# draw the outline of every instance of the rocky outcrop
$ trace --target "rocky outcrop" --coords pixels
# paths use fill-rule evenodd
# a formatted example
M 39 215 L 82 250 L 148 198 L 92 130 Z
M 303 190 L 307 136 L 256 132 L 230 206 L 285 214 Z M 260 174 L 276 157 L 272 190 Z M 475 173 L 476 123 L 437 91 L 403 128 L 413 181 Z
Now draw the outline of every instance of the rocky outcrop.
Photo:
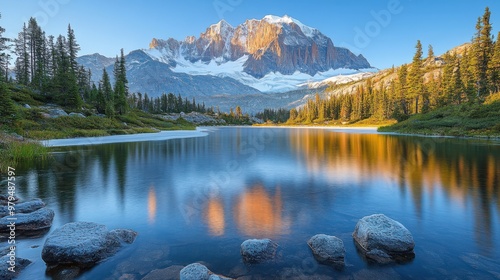
M 409 230 L 400 223 L 382 214 L 374 214 L 363 218 L 359 220 L 352 235 L 359 248 L 364 254 L 368 258 L 380 263 L 385 263 L 393 261 L 404 261 L 413 259 L 415 255 L 413 251 L 415 244 L 412 236 Z
M 275 258 L 278 246 L 279 245 L 269 239 L 250 239 L 245 241 L 240 245 L 241 249 L 240 251 L 242 256 L 245 263 L 260 263 L 272 260 Z
M 182 118 L 187 121 L 197 125 L 222 125 L 226 124 L 225 120 L 212 117 L 201 113 L 195 112 L 187 113 L 181 112 L 180 114 L 176 114 L 174 113 L 170 114 L 166 114 L 160 115 L 160 117 L 166 120 L 173 121 L 178 120 L 176 119 Z
M 343 241 L 335 236 L 331 236 L 323 234 L 318 234 L 309 239 L 308 244 L 313 253 L 314 256 L 317 261 L 324 264 L 330 264 L 340 268 L 344 266 L 345 249 Z
M 108 231 L 106 226 L 89 222 L 75 222 L 66 224 L 52 232 L 45 242 L 42 252 L 42 259 L 46 262 L 47 266 L 52 267 L 62 265 L 72 265 L 80 267 L 91 267 L 97 263 L 115 254 L 124 243 L 131 244 L 135 239 L 137 233 L 131 230 L 126 230 L 122 229 L 118 230 Z
M 69 116 L 76 117 L 85 118 L 85 115 L 81 114 L 83 113 L 78 113 L 72 112 L 68 114 Z
M 215 274 L 212 272 L 205 266 L 199 263 L 193 263 L 183 268 L 180 272 L 180 280 L 230 280 L 231 278 Z

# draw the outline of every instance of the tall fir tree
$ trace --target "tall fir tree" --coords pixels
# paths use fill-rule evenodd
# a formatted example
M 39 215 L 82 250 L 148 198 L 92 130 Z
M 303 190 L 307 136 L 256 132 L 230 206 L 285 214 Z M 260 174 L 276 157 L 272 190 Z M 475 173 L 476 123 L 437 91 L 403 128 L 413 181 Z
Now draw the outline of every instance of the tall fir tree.
M 105 101 L 105 104 L 99 105 L 105 108 L 105 114 L 109 117 L 113 117 L 115 113 L 114 98 L 114 94 L 109 77 L 109 76 L 105 68 L 104 67 L 102 78 L 100 83 L 100 87 Z
M 30 59 L 28 49 L 28 36 L 26 24 L 24 24 L 21 32 L 19 32 L 18 36 L 15 40 L 15 49 L 14 51 L 17 57 L 15 63 L 15 73 L 17 82 L 24 85 L 28 85 L 30 82 Z
M 492 45 L 490 17 L 491 15 L 489 8 L 487 6 L 482 17 L 479 17 L 476 26 L 476 33 L 472 43 L 473 53 L 473 57 L 474 75 L 476 84 L 476 88 L 477 92 L 476 97 L 482 99 L 488 92 L 489 85 L 488 84 L 488 65 L 492 50 L 493 44 Z
M 78 66 L 76 59 L 78 57 L 78 53 L 80 49 L 80 47 L 76 40 L 75 36 L 74 31 L 71 27 L 71 25 L 68 25 L 67 32 L 67 46 L 69 59 L 70 67 L 74 74 L 76 74 L 77 68 L 77 64 Z
M 494 45 L 492 54 L 491 59 L 489 63 L 489 72 L 488 77 L 489 75 L 491 91 L 495 93 L 500 91 L 500 32 L 498 32 L 497 39 Z
M 423 72 L 422 68 L 423 64 L 422 57 L 422 45 L 419 39 L 415 47 L 416 50 L 411 66 L 408 73 L 408 91 L 409 99 L 415 100 L 414 107 L 414 113 L 419 113 L 419 101 L 421 96 L 423 92 Z
M 3 34 L 5 30 L 1 25 L 0 27 L 0 81 L 4 80 L 7 81 L 8 77 L 8 73 L 10 56 L 7 51 L 9 50 L 9 39 L 3 36 Z M 1 18 L 1 12 L 0 14 L 0 20 Z
M 114 69 L 114 75 L 115 81 L 114 94 L 115 94 L 114 98 L 115 112 L 121 115 L 126 113 L 128 110 L 127 98 L 128 94 L 128 81 L 126 75 L 126 63 L 123 49 L 121 49 L 121 54 L 120 59 L 116 58 Z

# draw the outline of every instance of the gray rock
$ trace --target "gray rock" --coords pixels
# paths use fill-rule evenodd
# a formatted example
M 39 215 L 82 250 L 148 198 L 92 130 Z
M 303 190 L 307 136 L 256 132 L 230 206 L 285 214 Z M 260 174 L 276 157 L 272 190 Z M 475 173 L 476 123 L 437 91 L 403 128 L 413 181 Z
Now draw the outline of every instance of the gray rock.
M 90 267 L 110 256 L 116 253 L 122 245 L 122 243 L 132 243 L 137 233 L 130 230 L 122 230 L 108 231 L 106 226 L 94 223 L 86 222 L 75 222 L 66 224 L 60 228 L 56 229 L 46 240 L 42 252 L 42 258 L 48 266 L 67 265 L 75 265 L 81 267 Z
M 378 263 L 382 264 L 386 264 L 394 262 L 394 261 L 390 255 L 383 251 L 378 249 L 373 249 L 373 250 L 366 252 L 365 256 L 370 259 Z
M 47 229 L 51 227 L 54 216 L 54 211 L 50 209 L 46 208 L 42 208 L 30 213 L 17 213 L 12 216 L 7 216 L 0 219 L 0 232 L 10 232 L 8 226 L 11 222 L 10 218 L 16 218 L 15 223 L 16 234 L 23 234 L 28 233 L 31 231 L 38 231 Z
M 9 246 L 1 247 L 0 250 L 0 257 L 3 256 L 7 255 L 11 250 L 10 249 L 10 244 Z
M 374 214 L 376 215 L 366 216 L 359 220 L 353 233 L 353 237 L 356 243 L 365 254 L 367 257 L 375 257 L 375 259 L 386 256 L 377 251 L 373 251 L 371 250 L 379 250 L 392 257 L 393 258 L 413 258 L 414 256 L 413 250 L 415 245 L 412 235 L 402 224 L 382 214 Z M 372 251 L 370 254 L 365 253 Z
M 80 113 L 76 113 L 73 112 L 69 113 L 69 116 L 75 117 L 86 118 L 86 116 Z
M 14 209 L 15 207 L 14 212 L 17 213 L 28 213 L 33 212 L 44 207 L 45 207 L 45 203 L 40 199 L 36 198 L 37 199 L 33 199 L 33 200 L 15 204 Z M 7 205 L 5 206 L 0 206 L 0 217 L 8 216 L 9 212 L 8 207 Z
M 49 109 L 48 110 L 48 114 L 49 114 L 51 118 L 57 118 L 63 116 L 68 116 L 68 115 L 65 111 L 60 108 L 51 108 Z
M 28 104 L 24 104 L 23 107 L 27 109 L 31 109 L 31 106 Z
M 180 280 L 208 280 L 211 274 L 211 271 L 205 266 L 201 264 L 197 263 L 193 263 L 183 268 L 180 272 Z
M 137 235 L 137 232 L 127 229 L 114 229 L 116 230 L 111 230 L 109 233 L 109 235 L 113 235 L 117 238 L 122 242 L 129 244 L 132 244 L 134 241 Z
M 8 205 L 9 199 L 8 201 L 9 196 L 5 195 L 0 195 L 0 205 Z M 16 203 L 19 202 L 19 198 L 15 196 L 13 196 L 13 200 L 12 201 Z M 6 180 L 1 182 L 0 181 L 0 185 L 6 185 L 8 181 Z
M 276 252 L 278 245 L 269 239 L 250 239 L 245 241 L 241 245 L 241 254 L 245 263 L 259 263 L 275 259 Z
M 15 263 L 15 267 L 14 272 L 8 270 L 11 265 L 9 262 L 11 257 L 7 256 L 2 256 L 4 257 L 0 257 L 0 279 L 4 280 L 2 279 L 8 280 L 16 278 L 22 270 L 28 266 L 31 262 L 32 261 L 26 259 L 20 258 L 16 256 Z
M 143 278 L 140 280 L 175 280 L 179 279 L 180 271 L 185 267 L 177 265 L 176 265 L 163 269 L 157 269 L 152 271 Z
M 339 266 L 344 266 L 345 248 L 342 240 L 336 237 L 323 234 L 318 234 L 309 239 L 308 244 L 311 249 L 316 260 L 321 263 L 328 264 L 333 264 Z

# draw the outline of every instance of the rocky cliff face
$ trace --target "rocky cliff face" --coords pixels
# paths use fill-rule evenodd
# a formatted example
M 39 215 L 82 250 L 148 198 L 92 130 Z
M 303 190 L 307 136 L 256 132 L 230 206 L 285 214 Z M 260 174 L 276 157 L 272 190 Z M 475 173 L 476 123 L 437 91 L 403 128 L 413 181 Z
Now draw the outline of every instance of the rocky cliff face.
M 153 39 L 149 48 L 160 51 L 162 61 L 173 65 L 181 57 L 185 60 L 192 62 L 206 62 L 215 61 L 219 64 L 237 60 L 247 55 L 247 59 L 243 66 L 243 71 L 256 78 L 260 78 L 271 72 L 278 72 L 285 75 L 291 75 L 297 71 L 311 75 L 333 69 L 342 68 L 359 69 L 372 67 L 362 55 L 357 56 L 345 48 L 334 47 L 333 41 L 316 29 L 304 25 L 299 21 L 287 16 L 281 17 L 267 16 L 260 20 L 248 20 L 235 28 L 223 20 L 211 26 L 197 38 L 190 36 L 181 42 L 171 38 L 167 40 Z

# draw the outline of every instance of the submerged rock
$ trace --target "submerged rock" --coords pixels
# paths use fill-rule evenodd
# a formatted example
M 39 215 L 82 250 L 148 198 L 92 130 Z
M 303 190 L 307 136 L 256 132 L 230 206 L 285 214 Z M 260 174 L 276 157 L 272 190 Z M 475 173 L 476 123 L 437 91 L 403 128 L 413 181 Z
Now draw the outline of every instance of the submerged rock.
M 185 267 L 177 265 L 173 265 L 164 269 L 158 269 L 154 270 L 149 273 L 143 278 L 140 280 L 175 280 L 179 279 L 180 271 Z
M 251 239 L 244 241 L 241 245 L 241 254 L 245 263 L 259 263 L 274 259 L 275 257 L 278 244 L 277 244 L 269 239 Z
M 69 265 L 75 265 L 79 267 L 90 267 L 103 260 L 115 254 L 124 243 L 132 243 L 135 239 L 137 233 L 131 230 L 118 230 L 108 231 L 106 226 L 89 222 L 76 222 L 67 224 L 57 229 L 47 238 L 42 251 L 42 258 L 48 266 Z
M 344 265 L 345 249 L 343 241 L 335 236 L 331 236 L 323 234 L 318 234 L 309 239 L 308 244 L 313 253 L 314 256 L 317 261 L 324 264 L 332 264 L 336 266 L 343 267 Z
M 232 278 L 227 278 L 227 277 L 215 274 L 212 272 L 205 266 L 199 263 L 193 263 L 181 269 L 179 275 L 180 273 L 180 279 L 183 280 L 229 280 Z
M 356 225 L 353 235 L 354 240 L 365 256 L 377 262 L 384 263 L 388 262 L 387 256 L 394 260 L 406 260 L 415 258 L 413 250 L 415 245 L 413 238 L 409 230 L 405 228 L 402 224 L 382 214 L 376 214 L 361 218 Z
M 10 262 L 10 258 L 7 254 L 6 256 L 0 257 L 0 279 L 11 280 L 9 279 L 14 279 L 18 276 L 20 272 L 30 264 L 31 264 L 31 261 L 26 259 L 20 258 L 16 256 L 15 261 L 15 267 L 14 272 L 8 270 L 11 266 Z

